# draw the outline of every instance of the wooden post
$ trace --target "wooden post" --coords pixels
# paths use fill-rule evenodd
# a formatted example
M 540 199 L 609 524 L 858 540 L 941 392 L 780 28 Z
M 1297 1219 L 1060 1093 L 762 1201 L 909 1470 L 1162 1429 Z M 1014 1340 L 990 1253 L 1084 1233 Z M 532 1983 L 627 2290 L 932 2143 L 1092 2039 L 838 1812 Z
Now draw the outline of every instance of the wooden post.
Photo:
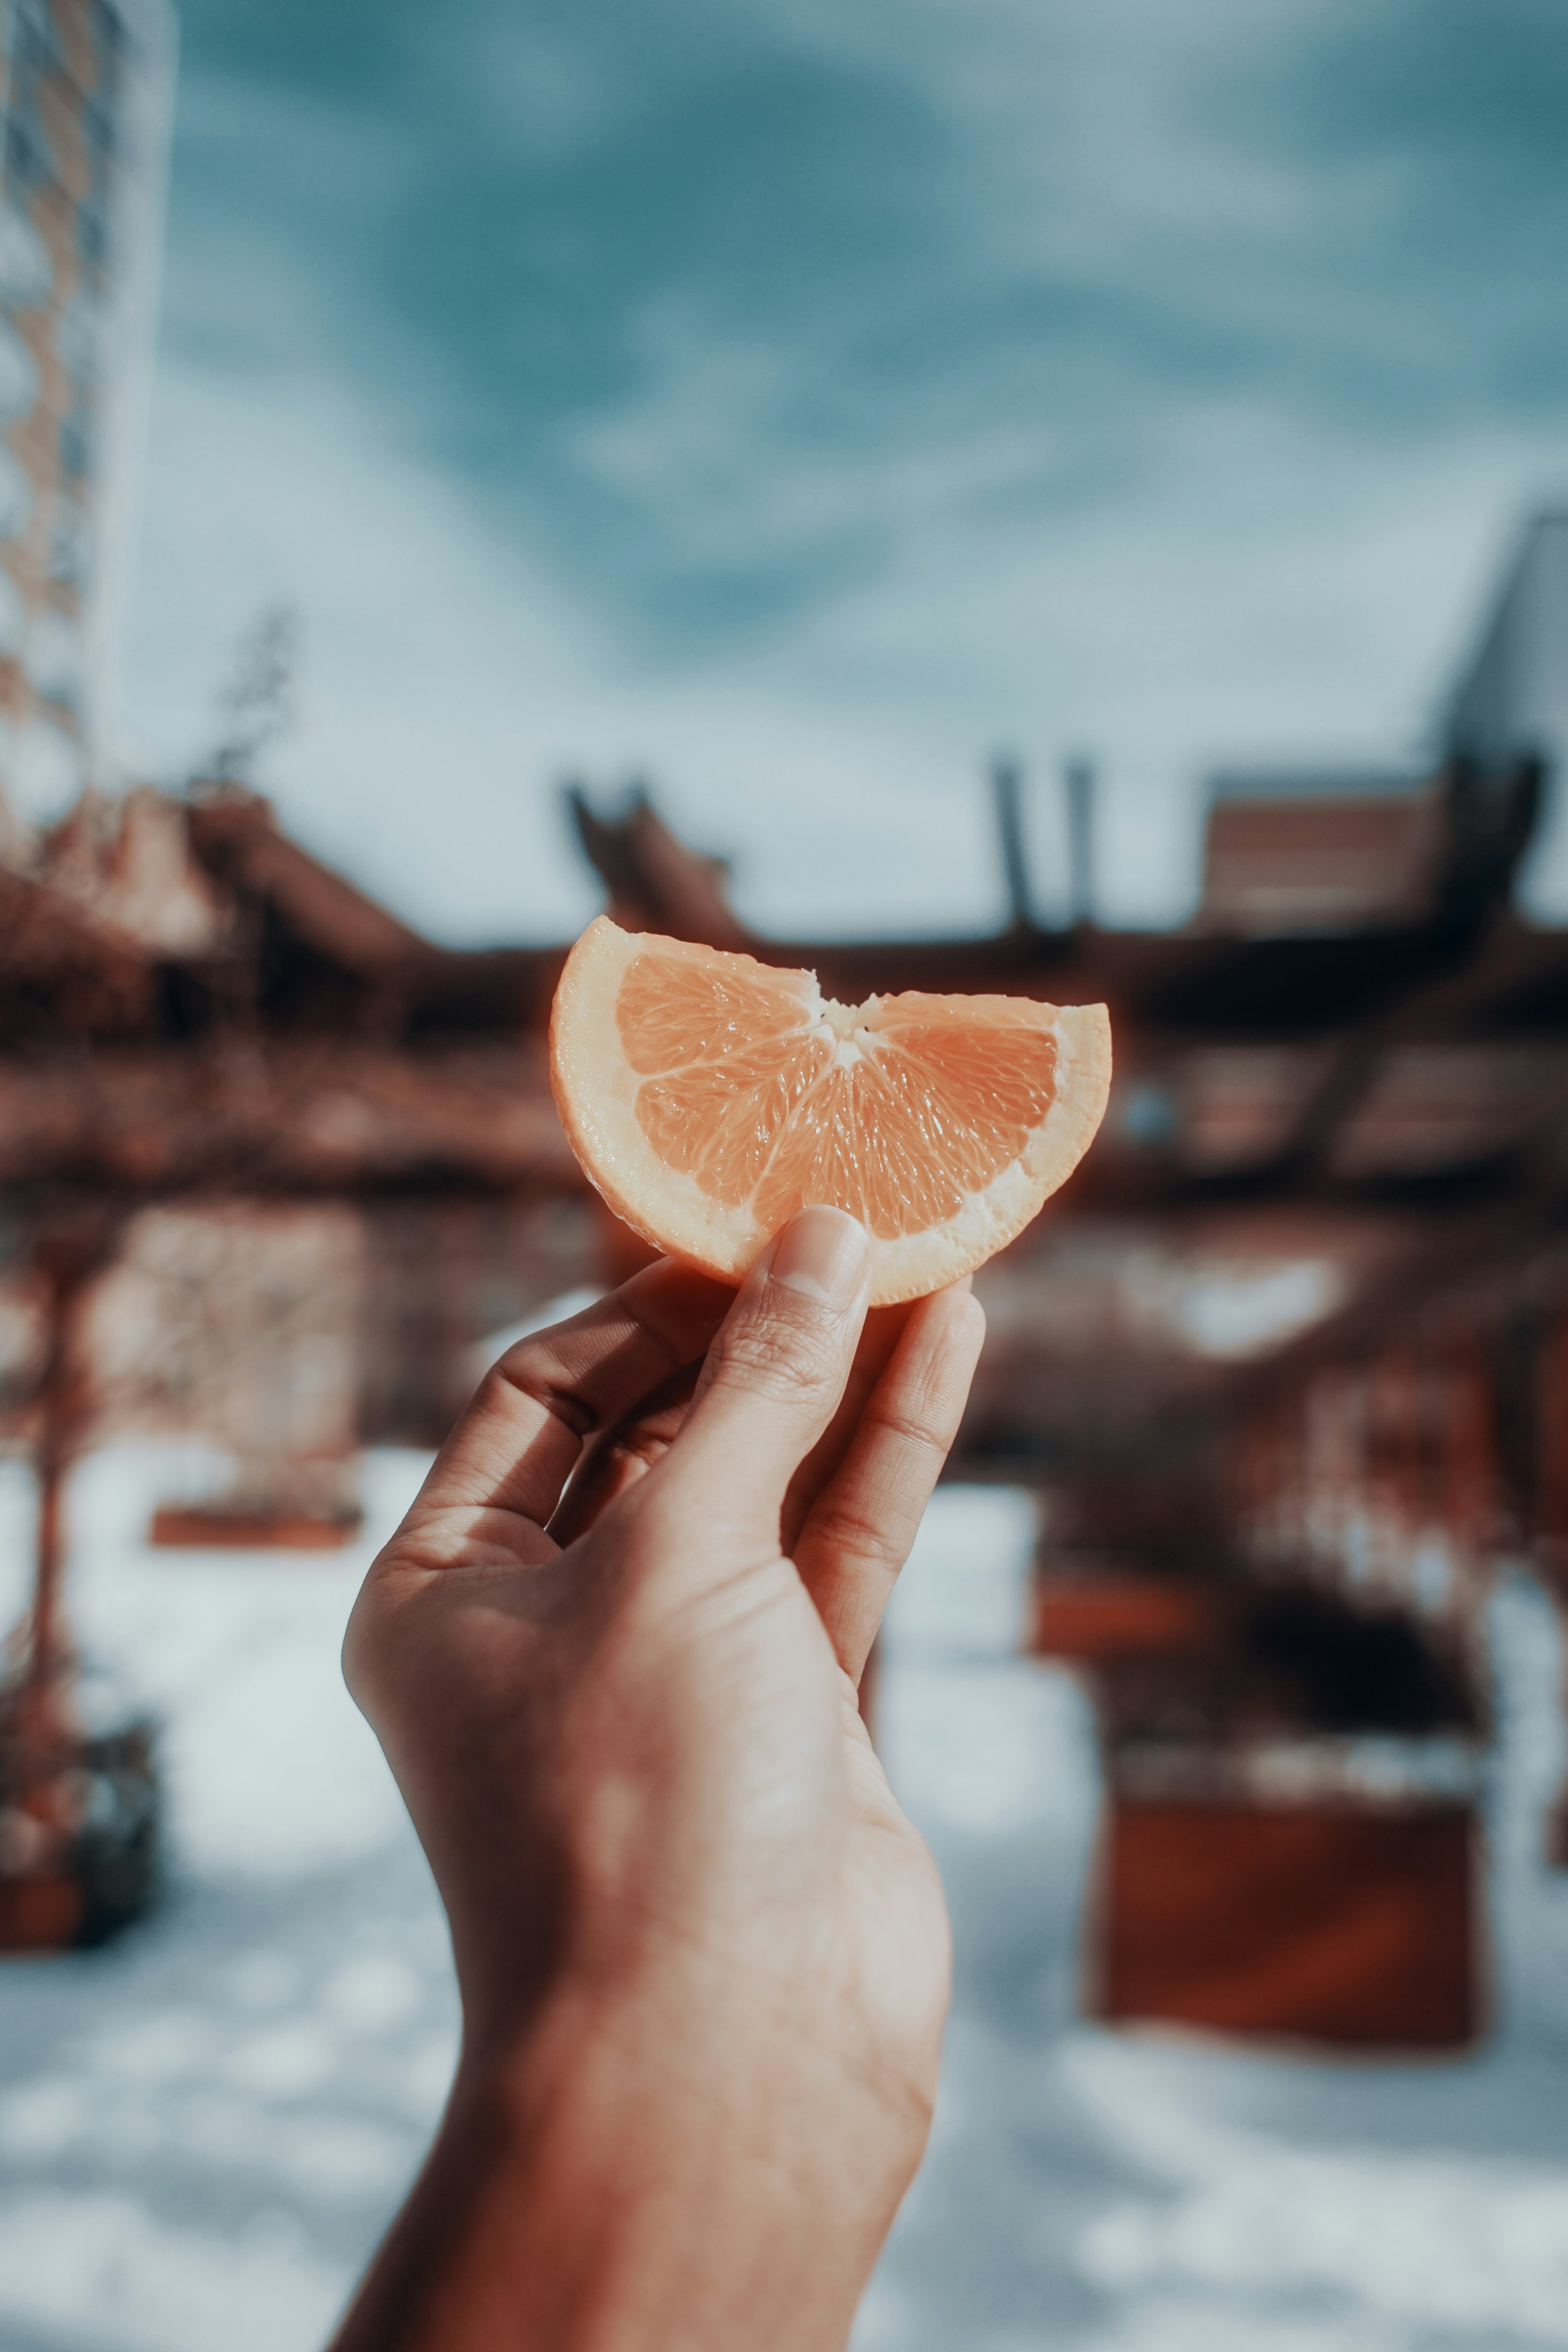
M 1067 761 L 1064 771 L 1068 835 L 1070 918 L 1075 928 L 1092 922 L 1094 910 L 1094 805 L 1096 791 L 1096 769 L 1091 760 L 1080 755 Z
M 1023 772 L 1016 758 L 999 754 L 992 762 L 990 776 L 1008 903 L 1010 926 L 1015 932 L 1026 932 L 1033 928 L 1032 902 L 1022 808 Z
M 35 1242 L 35 1260 L 44 1279 L 46 1300 L 46 1353 L 38 1387 L 35 1465 L 37 1492 L 34 1583 L 20 1698 L 20 1728 L 25 1738 L 48 1746 L 68 1727 L 62 1718 L 62 1685 L 66 1655 L 62 1591 L 67 1546 L 65 1488 L 68 1473 L 86 1439 L 91 1417 L 90 1370 L 84 1343 L 86 1314 L 93 1286 L 117 1251 L 121 1221 L 116 1213 L 90 1213 L 43 1228 Z

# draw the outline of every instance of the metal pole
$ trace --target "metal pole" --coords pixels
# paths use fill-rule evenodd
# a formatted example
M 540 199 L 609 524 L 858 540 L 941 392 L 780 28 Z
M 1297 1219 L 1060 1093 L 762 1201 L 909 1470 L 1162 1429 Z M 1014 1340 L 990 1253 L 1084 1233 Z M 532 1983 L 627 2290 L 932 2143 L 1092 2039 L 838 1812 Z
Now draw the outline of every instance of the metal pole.
M 1076 926 L 1092 920 L 1094 895 L 1093 857 L 1093 820 L 1096 772 L 1092 760 L 1079 756 L 1068 760 L 1064 772 L 1067 803 L 1069 867 L 1069 897 L 1071 919 Z
M 992 761 L 990 773 L 1008 903 L 1010 925 L 1016 931 L 1033 928 L 1033 922 L 1022 814 L 1023 774 L 1019 761 L 1010 755 L 998 754 Z

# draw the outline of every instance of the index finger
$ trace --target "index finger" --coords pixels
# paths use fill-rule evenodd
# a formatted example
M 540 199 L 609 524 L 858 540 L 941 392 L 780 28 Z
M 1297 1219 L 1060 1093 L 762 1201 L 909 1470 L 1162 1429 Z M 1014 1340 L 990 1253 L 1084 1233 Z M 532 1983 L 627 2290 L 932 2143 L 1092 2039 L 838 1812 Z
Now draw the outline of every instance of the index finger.
M 679 1368 L 700 1359 L 735 1297 L 731 1288 L 687 1266 L 666 1260 L 647 1268 L 577 1317 L 518 1342 L 491 1367 L 439 1453 L 419 1497 L 422 1507 L 491 1507 L 513 1511 L 542 1526 L 552 1514 L 586 1437 L 617 1418 Z

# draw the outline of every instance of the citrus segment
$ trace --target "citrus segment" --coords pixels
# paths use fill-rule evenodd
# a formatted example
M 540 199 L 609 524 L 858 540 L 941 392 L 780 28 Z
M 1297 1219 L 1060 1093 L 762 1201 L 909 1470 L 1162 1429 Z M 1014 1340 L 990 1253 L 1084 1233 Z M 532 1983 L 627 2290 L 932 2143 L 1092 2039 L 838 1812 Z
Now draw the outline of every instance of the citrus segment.
M 873 1300 L 882 1304 L 922 1295 L 977 1265 L 1022 1229 L 1078 1161 L 1101 1119 L 1110 1075 L 1109 1026 L 1104 1007 L 1060 1008 L 1017 997 L 904 993 L 847 1007 L 823 998 L 814 976 L 681 941 L 626 933 L 603 917 L 577 942 L 563 971 L 552 1018 L 552 1083 L 568 1135 L 589 1176 L 619 1215 L 659 1248 L 737 1279 L 766 1240 L 803 1207 L 826 1202 L 857 1214 L 873 1235 Z

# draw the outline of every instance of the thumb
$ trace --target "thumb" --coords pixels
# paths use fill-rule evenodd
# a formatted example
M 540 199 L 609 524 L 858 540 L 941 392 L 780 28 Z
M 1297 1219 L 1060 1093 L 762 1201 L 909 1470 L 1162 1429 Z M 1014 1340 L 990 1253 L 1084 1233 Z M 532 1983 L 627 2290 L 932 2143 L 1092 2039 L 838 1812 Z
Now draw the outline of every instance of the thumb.
M 865 1229 L 855 1218 L 833 1207 L 807 1208 L 779 1234 L 755 1262 L 710 1349 L 691 1409 L 663 1465 L 666 1486 L 685 1490 L 708 1521 L 738 1534 L 763 1534 L 776 1546 L 784 1491 L 800 1463 L 826 1430 L 844 1393 L 868 1304 L 871 1247 Z

